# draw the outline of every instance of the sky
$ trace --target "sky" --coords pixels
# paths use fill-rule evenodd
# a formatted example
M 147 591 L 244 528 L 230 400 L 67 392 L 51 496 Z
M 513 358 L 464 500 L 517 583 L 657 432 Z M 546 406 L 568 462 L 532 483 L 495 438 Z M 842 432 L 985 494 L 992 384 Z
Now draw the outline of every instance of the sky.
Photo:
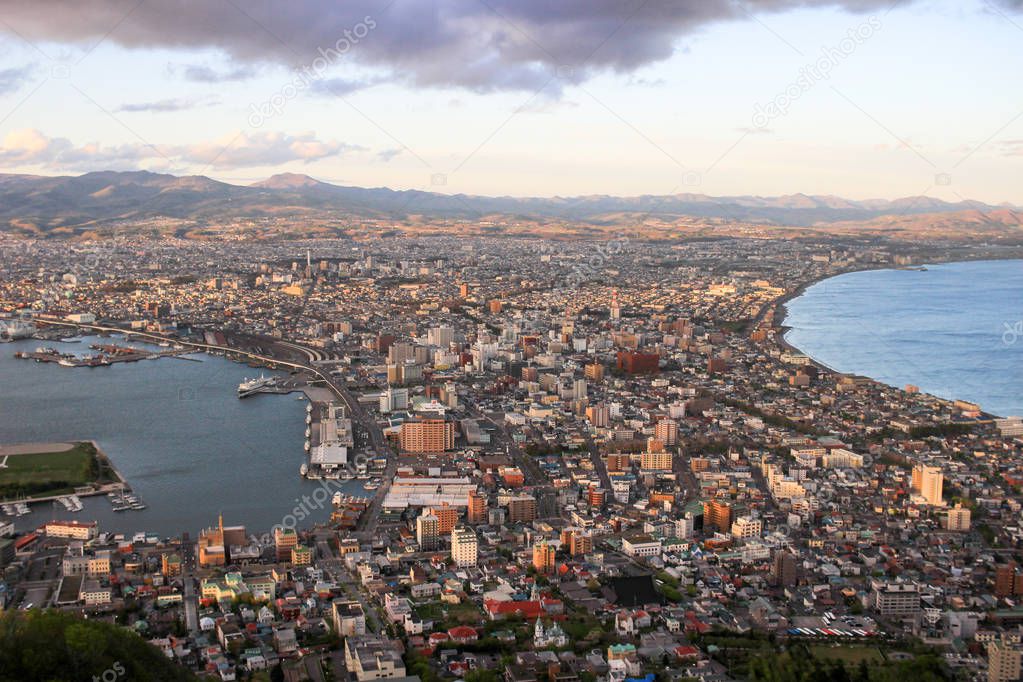
M 71 174 L 110 169 L 205 175 L 243 185 L 283 172 L 302 173 L 336 184 L 492 195 L 536 196 L 678 194 L 744 195 L 829 194 L 855 199 L 919 196 L 1023 205 L 1023 90 L 1023 6 L 1019 0 L 466 0 L 67 0 L 0 0 L 0 172 Z

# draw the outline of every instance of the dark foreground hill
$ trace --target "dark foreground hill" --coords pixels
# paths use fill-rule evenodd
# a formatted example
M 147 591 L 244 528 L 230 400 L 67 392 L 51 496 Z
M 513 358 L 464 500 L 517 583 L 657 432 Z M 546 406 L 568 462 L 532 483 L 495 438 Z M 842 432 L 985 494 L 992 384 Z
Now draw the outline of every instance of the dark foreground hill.
M 27 611 L 9 611 L 0 616 L 0 682 L 15 681 L 91 682 L 95 679 L 108 680 L 130 680 L 134 682 L 184 682 L 196 679 L 190 672 L 170 661 L 158 650 L 133 632 L 112 624 L 84 619 L 58 611 L 31 610 Z

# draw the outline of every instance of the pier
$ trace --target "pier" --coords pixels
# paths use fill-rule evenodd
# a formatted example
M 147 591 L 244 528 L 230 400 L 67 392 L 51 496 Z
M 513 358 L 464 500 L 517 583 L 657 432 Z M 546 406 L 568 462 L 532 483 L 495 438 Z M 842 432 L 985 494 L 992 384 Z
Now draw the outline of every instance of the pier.
M 156 351 L 150 351 L 129 347 L 104 344 L 93 344 L 90 348 L 98 352 L 94 355 L 78 356 L 68 353 L 61 353 L 51 348 L 38 348 L 32 352 L 27 351 L 15 353 L 16 358 L 56 364 L 67 367 L 98 367 L 107 366 L 118 363 L 136 362 L 142 360 L 153 360 L 165 357 L 177 357 L 193 351 L 184 348 Z

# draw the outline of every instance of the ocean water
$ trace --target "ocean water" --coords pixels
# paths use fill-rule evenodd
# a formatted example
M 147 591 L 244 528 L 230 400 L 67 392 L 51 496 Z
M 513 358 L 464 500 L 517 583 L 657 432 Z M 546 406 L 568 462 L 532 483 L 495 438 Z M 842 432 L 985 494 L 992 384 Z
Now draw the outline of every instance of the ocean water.
M 140 511 L 113 512 L 106 496 L 81 498 L 86 509 L 73 515 L 57 504 L 32 504 L 32 514 L 14 519 L 17 531 L 30 529 L 51 518 L 100 521 L 101 530 L 130 533 L 146 530 L 172 537 L 188 531 L 192 537 L 223 513 L 226 525 L 245 525 L 249 533 L 264 534 L 297 507 L 303 495 L 311 495 L 321 484 L 335 486 L 338 482 L 301 480 L 298 471 L 304 460 L 305 402 L 292 395 L 258 395 L 242 400 L 237 397 L 238 383 L 261 372 L 220 357 L 197 354 L 186 356 L 197 361 L 167 358 L 93 368 L 70 368 L 13 358 L 15 353 L 43 345 L 79 355 L 88 354 L 96 338 L 89 336 L 74 344 L 29 340 L 0 344 L 0 443 L 95 440 L 148 508 Z M 323 507 L 305 506 L 307 517 L 298 527 L 329 520 L 329 499 Z M 339 483 L 346 494 L 366 495 L 358 481 Z M 129 345 L 153 348 L 133 340 Z
M 819 282 L 787 304 L 787 341 L 818 361 L 838 371 L 867 376 L 893 386 L 918 385 L 922 391 L 946 398 L 964 399 L 980 404 L 985 411 L 1002 416 L 1023 415 L 1023 260 L 999 260 L 927 265 L 924 271 L 891 269 L 850 273 Z

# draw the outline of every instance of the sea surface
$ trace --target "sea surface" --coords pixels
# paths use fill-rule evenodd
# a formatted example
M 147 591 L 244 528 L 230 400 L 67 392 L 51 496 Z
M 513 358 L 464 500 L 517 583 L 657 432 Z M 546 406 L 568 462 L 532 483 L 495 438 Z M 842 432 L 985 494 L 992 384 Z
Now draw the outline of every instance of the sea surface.
M 841 372 L 863 375 L 894 386 L 916 385 L 925 392 L 944 398 L 963 399 L 980 404 L 985 411 L 1002 416 L 1023 415 L 1023 260 L 997 260 L 927 265 L 925 270 L 893 269 L 849 273 L 819 282 L 788 303 L 785 324 L 790 327 L 785 340 L 819 362 Z
M 85 509 L 72 515 L 57 503 L 34 503 L 31 514 L 13 519 L 18 531 L 31 529 L 48 519 L 98 520 L 102 531 L 133 533 L 146 530 L 168 538 L 187 532 L 194 538 L 200 529 L 215 524 L 221 512 L 227 525 L 245 525 L 249 534 L 266 534 L 274 524 L 293 522 L 284 518 L 300 505 L 306 518 L 296 525 L 300 528 L 329 520 L 330 503 L 320 506 L 301 500 L 323 485 L 330 486 L 330 497 L 339 485 L 346 494 L 367 496 L 360 481 L 307 481 L 299 477 L 299 467 L 307 459 L 304 451 L 306 402 L 295 398 L 301 394 L 237 397 L 237 385 L 245 378 L 257 376 L 260 371 L 219 357 L 196 353 L 181 358 L 164 358 L 93 368 L 72 368 L 14 358 L 14 353 L 44 346 L 79 355 L 92 354 L 89 345 L 100 339 L 85 336 L 80 342 L 47 342 L 28 340 L 0 344 L 0 443 L 95 440 L 148 509 L 114 513 L 106 496 L 82 497 Z M 157 348 L 134 340 L 127 342 L 136 347 Z M 116 337 L 101 341 L 127 344 Z

